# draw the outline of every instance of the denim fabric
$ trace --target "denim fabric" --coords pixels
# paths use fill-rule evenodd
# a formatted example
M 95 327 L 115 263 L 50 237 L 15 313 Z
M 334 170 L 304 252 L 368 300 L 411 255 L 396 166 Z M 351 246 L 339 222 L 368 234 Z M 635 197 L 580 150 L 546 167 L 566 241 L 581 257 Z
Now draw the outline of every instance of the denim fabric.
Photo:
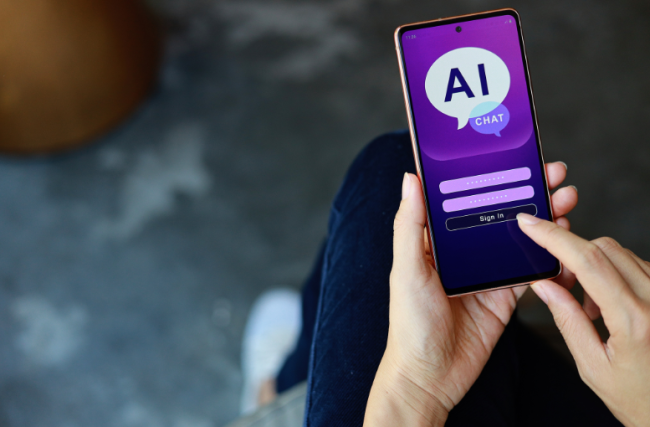
M 279 394 L 289 390 L 297 384 L 306 381 L 308 375 L 309 361 L 309 355 L 311 351 L 314 325 L 315 323 L 320 291 L 321 277 L 325 245 L 323 245 L 320 250 L 313 268 L 302 290 L 302 328 L 295 348 L 285 361 L 276 379 L 276 390 Z
M 415 169 L 409 134 L 403 131 L 385 135 L 375 140 L 364 149 L 353 163 L 333 203 L 329 225 L 328 237 L 303 292 L 303 328 L 295 351 L 287 360 L 277 379 L 279 391 L 287 389 L 308 377 L 305 426 L 362 426 L 368 394 L 386 345 L 388 327 L 389 277 L 392 261 L 393 220 L 400 203 L 401 184 L 404 172 L 414 173 Z M 620 425 L 597 397 L 581 382 L 575 369 L 569 366 L 514 319 L 507 327 L 482 373 L 465 397 L 450 414 L 447 426 Z

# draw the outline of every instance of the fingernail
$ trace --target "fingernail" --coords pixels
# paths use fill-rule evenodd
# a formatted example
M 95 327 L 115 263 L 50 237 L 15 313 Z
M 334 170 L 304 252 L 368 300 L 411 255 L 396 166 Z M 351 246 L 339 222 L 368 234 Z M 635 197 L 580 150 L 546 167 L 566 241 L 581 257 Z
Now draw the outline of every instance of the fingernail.
M 575 189 L 575 190 L 577 194 L 578 190 L 576 186 L 574 185 L 569 186 L 572 187 Z
M 404 176 L 402 188 L 402 200 L 406 199 L 409 195 L 411 190 L 410 181 L 410 177 L 408 173 L 405 173 Z
M 568 170 L 568 167 L 566 163 L 562 161 L 559 161 L 556 163 L 560 163 L 564 165 L 566 170 Z
M 548 305 L 548 298 L 545 292 L 542 287 L 538 284 L 534 282 L 531 286 L 531 287 L 537 295 L 544 303 Z
M 540 219 L 534 216 L 524 213 L 519 213 L 516 218 L 517 218 L 518 222 L 528 225 L 534 225 L 541 221 Z

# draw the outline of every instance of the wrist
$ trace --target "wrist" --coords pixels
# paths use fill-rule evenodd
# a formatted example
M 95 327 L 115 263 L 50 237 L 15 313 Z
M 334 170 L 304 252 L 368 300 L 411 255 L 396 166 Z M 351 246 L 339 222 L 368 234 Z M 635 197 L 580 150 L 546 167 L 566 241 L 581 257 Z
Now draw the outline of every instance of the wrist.
M 382 360 L 374 381 L 368 401 L 364 422 L 364 426 L 393 426 L 397 425 L 412 426 L 444 426 L 448 416 L 449 411 L 438 397 L 416 384 L 398 370 Z

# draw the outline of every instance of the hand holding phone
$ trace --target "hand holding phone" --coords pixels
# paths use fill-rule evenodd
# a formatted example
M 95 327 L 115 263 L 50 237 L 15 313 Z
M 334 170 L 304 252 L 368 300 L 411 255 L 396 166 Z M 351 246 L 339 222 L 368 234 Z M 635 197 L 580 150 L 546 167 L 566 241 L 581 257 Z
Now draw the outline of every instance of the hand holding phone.
M 533 289 L 548 306 L 575 360 L 582 379 L 599 396 L 618 419 L 627 426 L 650 426 L 650 263 L 643 260 L 610 238 L 602 238 L 589 242 L 552 223 L 528 216 L 522 216 L 518 219 L 522 230 L 536 242 L 546 248 L 566 266 L 574 272 L 596 307 L 583 309 L 577 301 L 567 290 L 553 282 L 545 280 L 534 284 Z M 602 341 L 592 322 L 601 312 L 610 335 L 606 342 Z
M 387 346 L 372 387 L 367 406 L 364 424 L 369 426 L 422 425 L 443 425 L 448 413 L 462 398 L 479 376 L 513 312 L 518 299 L 527 288 L 519 287 L 448 298 L 431 261 L 431 254 L 427 250 L 425 233 L 426 213 L 423 194 L 419 180 L 415 175 L 405 175 L 403 187 L 403 198 L 394 223 L 394 257 L 390 280 L 390 294 L 389 329 Z M 568 228 L 569 224 L 564 216 L 577 205 L 577 197 L 573 189 L 562 189 L 553 194 L 554 214 L 562 225 Z M 545 165 L 551 188 L 559 186 L 566 176 L 566 168 L 561 162 Z M 561 285 L 570 289 L 576 278 L 566 269 L 564 274 L 557 279 Z

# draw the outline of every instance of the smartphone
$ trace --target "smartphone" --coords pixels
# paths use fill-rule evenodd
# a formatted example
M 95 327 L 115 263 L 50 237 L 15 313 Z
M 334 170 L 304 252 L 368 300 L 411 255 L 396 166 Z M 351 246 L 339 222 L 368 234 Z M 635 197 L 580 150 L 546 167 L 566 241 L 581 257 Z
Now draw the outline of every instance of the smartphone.
M 444 288 L 449 296 L 454 296 L 526 284 L 538 280 L 556 277 L 562 271 L 559 261 L 525 235 L 519 228 L 516 219 L 517 213 L 524 212 L 548 220 L 553 219 L 535 108 L 519 14 L 512 8 L 492 11 L 400 26 L 394 33 L 416 166 L 425 197 L 431 250 Z

